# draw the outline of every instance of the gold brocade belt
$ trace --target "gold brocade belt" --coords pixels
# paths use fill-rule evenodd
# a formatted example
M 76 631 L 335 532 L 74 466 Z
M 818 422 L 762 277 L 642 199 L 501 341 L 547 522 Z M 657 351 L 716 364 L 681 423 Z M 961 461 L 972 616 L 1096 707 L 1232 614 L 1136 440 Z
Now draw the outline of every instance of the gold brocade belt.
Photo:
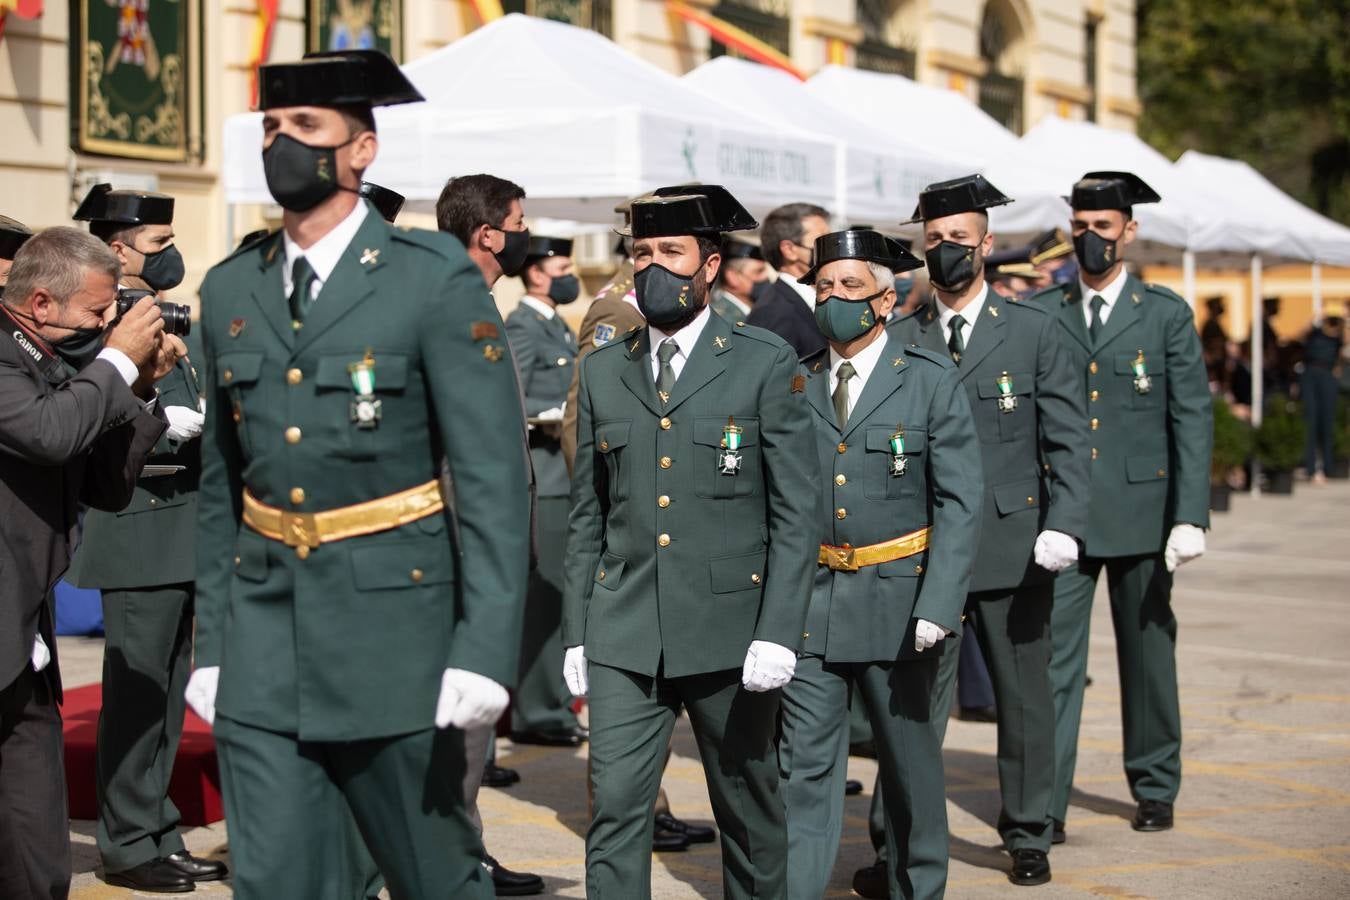
M 243 522 L 263 536 L 299 550 L 317 548 L 320 544 L 389 530 L 441 512 L 445 507 L 440 480 L 433 480 L 400 492 L 357 504 L 313 513 L 302 513 L 283 510 L 260 503 L 246 488 L 243 494 Z
M 924 551 L 929 545 L 931 525 L 905 535 L 880 543 L 857 547 L 847 546 L 820 545 L 818 563 L 836 571 L 854 572 L 863 567 L 901 559 Z

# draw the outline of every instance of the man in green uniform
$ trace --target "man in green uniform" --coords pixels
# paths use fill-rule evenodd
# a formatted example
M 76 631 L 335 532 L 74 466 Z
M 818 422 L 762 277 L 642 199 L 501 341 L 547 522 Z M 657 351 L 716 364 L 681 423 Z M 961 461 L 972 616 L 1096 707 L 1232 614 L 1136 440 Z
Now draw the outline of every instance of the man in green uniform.
M 800 279 L 816 293 L 815 318 L 830 347 L 804 361 L 794 384 L 811 404 L 821 473 L 823 536 L 796 675 L 784 692 L 780 764 L 789 835 L 788 897 L 818 898 L 824 895 L 838 849 L 842 822 L 850 692 L 857 690 L 871 723 L 887 805 L 890 894 L 894 897 L 935 898 L 944 894 L 947 866 L 947 825 L 940 741 L 928 718 L 943 637 L 958 633 L 978 528 L 982 484 L 978 444 L 958 372 L 941 354 L 904 346 L 883 325 L 895 302 L 894 273 L 921 265 L 900 244 L 872 230 L 848 230 L 816 239 L 812 266 Z
M 329 897 L 344 889 L 344 810 L 348 808 L 394 897 L 492 897 L 481 841 L 463 806 L 464 730 L 496 721 L 516 674 L 529 538 L 527 482 L 518 395 L 501 322 L 477 268 L 449 235 L 390 227 L 358 193 L 361 175 L 378 152 L 372 107 L 423 99 L 387 56 L 377 51 L 342 51 L 261 67 L 259 79 L 267 186 L 284 211 L 284 229 L 242 249 L 210 271 L 201 289 L 207 402 L 199 524 L 197 652 L 187 699 L 216 729 L 238 898 Z M 446 508 L 439 476 L 444 461 L 455 486 L 453 514 Z
M 733 238 L 726 238 L 721 249 L 722 263 L 719 269 L 718 285 L 710 305 L 714 312 L 731 322 L 743 321 L 749 316 L 754 305 L 773 284 L 768 277 L 770 273 L 759 246 L 750 242 Z
M 651 811 L 671 730 L 682 706 L 689 711 L 722 839 L 723 889 L 728 898 L 780 897 L 786 889 L 786 834 L 773 747 L 780 688 L 792 678 L 808 596 L 813 552 L 819 537 L 817 474 L 805 396 L 793 391 L 797 361 L 793 349 L 770 333 L 729 323 L 706 308 L 720 261 L 718 250 L 723 232 L 753 228 L 756 222 L 724 188 L 706 185 L 665 188 L 631 206 L 636 298 L 648 324 L 594 351 L 581 364 L 578 395 L 578 445 L 574 468 L 564 602 L 565 675 L 574 694 L 590 696 L 590 751 L 595 809 L 587 837 L 587 893 L 594 898 L 650 897 Z
M 986 283 L 983 270 L 994 241 L 986 210 L 1012 201 L 981 176 L 975 175 L 929 186 L 920 196 L 914 221 L 921 221 L 928 273 L 935 302 L 896 322 L 890 333 L 904 343 L 951 356 L 957 367 L 974 415 L 984 474 L 983 513 L 979 533 L 966 550 L 976 556 L 965 609 L 990 675 L 996 700 L 1001 807 L 997 828 L 1012 859 L 1010 879 L 1021 886 L 1049 882 L 1051 833 L 1046 821 L 1054 775 L 1053 705 L 1048 674 L 1053 574 L 1075 563 L 1087 524 L 1089 434 L 1079 377 L 1061 343 L 1058 324 L 1044 311 L 995 294 Z M 957 655 L 949 645 L 940 662 L 932 723 L 943 739 L 957 674 Z
M 1212 415 L 1207 378 L 1191 309 L 1167 288 L 1143 283 L 1128 273 L 1122 256 L 1137 234 L 1132 206 L 1161 199 L 1139 176 L 1123 172 L 1091 172 L 1074 185 L 1071 198 L 1073 243 L 1080 273 L 1078 281 L 1045 290 L 1031 299 L 1058 320 L 1063 346 L 1083 382 L 1090 439 L 1091 495 L 1081 557 L 1055 578 L 1050 676 L 1054 696 L 1056 779 L 1051 806 L 1056 842 L 1061 842 L 1072 787 L 1086 673 L 1091 609 L 1098 576 L 1106 570 L 1120 677 L 1125 773 L 1138 808 L 1131 825 L 1140 832 L 1170 829 L 1180 781 L 1181 727 L 1175 662 L 1176 626 L 1170 599 L 1174 569 L 1204 552 L 1208 516 Z
M 581 285 L 572 267 L 572 240 L 532 235 L 521 276 L 526 292 L 516 309 L 506 318 L 506 329 L 522 383 L 526 413 L 530 421 L 529 444 L 537 491 L 536 516 L 537 566 L 531 573 L 526 605 L 520 679 L 512 707 L 511 737 L 514 742 L 555 746 L 577 746 L 586 737 L 570 707 L 572 698 L 561 678 L 562 646 L 560 637 L 564 555 L 567 529 L 569 479 L 560 444 L 561 419 L 578 347 L 575 336 L 557 309 L 577 300 Z

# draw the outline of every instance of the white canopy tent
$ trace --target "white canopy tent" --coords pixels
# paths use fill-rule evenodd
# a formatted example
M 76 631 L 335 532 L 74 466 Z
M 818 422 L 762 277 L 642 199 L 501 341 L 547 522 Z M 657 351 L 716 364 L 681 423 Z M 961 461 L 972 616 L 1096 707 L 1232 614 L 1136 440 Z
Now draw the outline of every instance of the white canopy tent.
M 449 176 L 486 171 L 514 181 L 526 189 L 528 214 L 584 222 L 613 224 L 615 203 L 662 185 L 696 181 L 723 184 L 757 215 L 785 201 L 804 200 L 829 205 L 835 197 L 835 144 L 796 133 L 750 126 L 736 109 L 706 96 L 592 31 L 534 17 L 507 15 L 402 68 L 429 102 L 378 109 L 381 152 L 366 177 L 406 195 L 410 208 L 429 209 Z M 223 181 L 227 203 L 271 203 L 260 160 L 261 115 L 252 113 L 231 117 L 225 124 Z
M 841 223 L 865 222 L 881 229 L 894 228 L 899 221 L 908 218 L 920 191 L 928 184 L 977 170 L 977 163 L 956 153 L 937 152 L 879 129 L 874 121 L 866 121 L 841 111 L 787 72 L 726 55 L 706 62 L 685 75 L 681 80 L 710 97 L 733 103 L 748 117 L 759 120 L 766 130 L 788 129 L 836 144 L 839 166 L 835 198 L 829 209 Z

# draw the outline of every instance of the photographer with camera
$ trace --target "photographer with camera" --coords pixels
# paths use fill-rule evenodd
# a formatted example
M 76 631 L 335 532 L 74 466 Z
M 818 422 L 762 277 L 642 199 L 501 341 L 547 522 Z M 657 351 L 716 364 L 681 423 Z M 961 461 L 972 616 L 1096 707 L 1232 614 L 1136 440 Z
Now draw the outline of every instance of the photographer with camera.
M 77 229 L 57 227 L 29 238 L 15 255 L 0 309 L 0 524 L 0 722 L 0 894 L 7 898 L 65 897 L 72 877 L 59 703 L 61 694 L 50 592 L 68 564 L 80 502 L 99 509 L 118 510 L 130 500 L 136 477 L 166 425 L 157 407 L 154 383 L 177 363 L 176 350 L 163 342 L 161 312 L 151 300 L 142 300 L 119 317 L 114 304 L 119 266 L 115 255 L 95 239 Z
M 147 891 L 188 891 L 198 881 L 223 878 L 225 865 L 189 855 L 177 830 L 180 816 L 167 791 L 185 717 L 184 690 L 191 666 L 195 564 L 195 530 L 200 469 L 201 387 L 187 354 L 157 387 L 169 428 L 156 445 L 127 508 L 115 513 L 92 511 L 84 519 L 84 537 L 67 579 L 80 587 L 101 589 L 106 637 L 102 675 L 103 701 L 97 741 L 98 845 L 108 883 Z M 180 284 L 185 269 L 173 235 L 174 198 L 160 194 L 111 188 L 102 183 L 90 190 L 75 215 L 119 257 L 122 268 L 117 305 L 121 310 Z M 189 308 L 161 301 L 165 341 L 181 348 L 190 331 Z

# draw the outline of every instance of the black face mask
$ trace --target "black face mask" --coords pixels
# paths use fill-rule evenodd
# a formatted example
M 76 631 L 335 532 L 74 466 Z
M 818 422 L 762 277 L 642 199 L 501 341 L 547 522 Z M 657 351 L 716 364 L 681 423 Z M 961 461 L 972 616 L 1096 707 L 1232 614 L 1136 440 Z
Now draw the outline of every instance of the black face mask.
M 563 305 L 573 302 L 579 297 L 580 289 L 580 282 L 576 275 L 572 274 L 553 277 L 546 295 L 556 304 Z
M 944 240 L 926 251 L 925 258 L 930 280 L 937 288 L 950 293 L 959 293 L 965 290 L 974 280 L 977 274 L 975 267 L 974 260 L 978 247 Z
M 699 291 L 694 280 L 703 267 L 702 262 L 691 276 L 680 275 L 654 262 L 634 275 L 634 284 L 638 307 L 650 325 L 667 330 L 675 330 L 692 320 L 703 307 L 704 292 Z
M 355 135 L 344 143 L 330 147 L 314 147 L 283 134 L 278 134 L 263 152 L 263 161 L 267 185 L 276 202 L 286 210 L 298 213 L 308 211 L 328 198 L 339 189 L 336 156 L 337 150 L 355 140 Z
M 1107 240 L 1089 228 L 1072 239 L 1079 268 L 1088 274 L 1099 275 L 1106 273 L 1118 262 L 1117 240 Z
M 764 281 L 757 281 L 753 283 L 750 294 L 752 304 L 756 304 L 760 302 L 772 285 L 772 281 L 766 280 Z
M 51 342 L 54 350 L 67 364 L 78 371 L 94 360 L 103 347 L 104 339 L 104 332 L 102 328 L 77 328 L 72 330 L 71 334 L 57 341 Z
M 493 251 L 493 255 L 501 268 L 504 275 L 509 277 L 518 275 L 522 270 L 524 266 L 529 247 L 530 233 L 528 229 L 520 231 L 507 231 L 503 229 L 490 226 L 494 230 L 500 231 L 504 234 L 505 242 L 502 251 Z
M 154 291 L 167 291 L 177 286 L 182 282 L 185 272 L 184 262 L 176 245 L 171 245 L 153 253 L 146 253 L 135 248 L 130 248 L 144 257 L 139 277 Z

